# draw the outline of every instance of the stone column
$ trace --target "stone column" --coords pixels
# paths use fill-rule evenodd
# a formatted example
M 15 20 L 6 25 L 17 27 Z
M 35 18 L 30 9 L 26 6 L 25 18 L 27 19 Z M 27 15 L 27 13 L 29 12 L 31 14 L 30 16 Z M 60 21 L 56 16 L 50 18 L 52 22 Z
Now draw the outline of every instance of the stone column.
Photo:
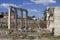
M 28 29 L 28 11 L 26 9 L 26 16 L 25 25 L 27 31 Z
M 17 9 L 15 9 L 15 28 L 17 31 Z
M 11 9 L 13 8 L 9 7 L 8 10 L 8 29 L 10 29 L 11 25 Z
M 20 23 L 21 27 L 20 28 L 24 27 L 23 26 L 23 10 L 19 10 L 21 11 L 21 22 Z

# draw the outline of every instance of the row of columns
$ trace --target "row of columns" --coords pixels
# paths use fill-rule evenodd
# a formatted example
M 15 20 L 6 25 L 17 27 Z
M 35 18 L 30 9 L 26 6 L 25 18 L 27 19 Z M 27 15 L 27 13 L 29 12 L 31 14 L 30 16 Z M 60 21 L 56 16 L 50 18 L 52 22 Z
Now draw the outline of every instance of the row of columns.
M 20 10 L 21 14 L 21 23 L 20 24 L 22 28 L 23 26 L 23 11 L 27 12 L 26 13 L 26 18 L 25 23 L 26 21 L 25 26 L 27 29 L 28 27 L 28 18 L 27 20 L 28 15 L 28 11 L 24 9 L 20 8 L 22 9 L 14 7 L 10 6 L 9 5 L 8 11 L 9 9 L 8 14 L 8 29 L 12 28 L 11 27 L 11 18 L 12 8 L 16 9 L 15 10 L 15 27 L 17 31 L 17 10 Z

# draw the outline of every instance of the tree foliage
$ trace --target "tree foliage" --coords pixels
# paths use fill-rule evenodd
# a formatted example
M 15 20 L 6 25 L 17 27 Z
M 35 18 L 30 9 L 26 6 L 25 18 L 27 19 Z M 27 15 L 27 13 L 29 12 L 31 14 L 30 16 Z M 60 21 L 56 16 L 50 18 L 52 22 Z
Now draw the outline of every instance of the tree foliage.
M 44 21 L 46 21 L 46 17 L 47 17 L 46 9 L 43 14 L 44 14 Z
M 3 18 L 4 13 L 2 12 L 0 12 L 0 18 Z
M 28 19 L 33 20 L 31 19 L 36 17 L 34 16 L 28 16 Z

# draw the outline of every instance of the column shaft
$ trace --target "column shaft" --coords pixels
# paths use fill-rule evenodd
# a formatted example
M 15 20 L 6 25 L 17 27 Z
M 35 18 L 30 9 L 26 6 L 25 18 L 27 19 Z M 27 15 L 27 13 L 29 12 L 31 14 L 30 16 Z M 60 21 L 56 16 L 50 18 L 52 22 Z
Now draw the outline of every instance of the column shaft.
M 8 10 L 8 29 L 10 29 L 11 25 L 11 7 L 9 7 Z
M 26 10 L 26 16 L 25 25 L 27 31 L 28 29 L 28 12 Z
M 17 9 L 14 10 L 16 10 L 15 13 L 15 28 L 17 31 Z
M 20 24 L 22 29 L 23 25 L 23 11 L 21 9 L 21 23 Z

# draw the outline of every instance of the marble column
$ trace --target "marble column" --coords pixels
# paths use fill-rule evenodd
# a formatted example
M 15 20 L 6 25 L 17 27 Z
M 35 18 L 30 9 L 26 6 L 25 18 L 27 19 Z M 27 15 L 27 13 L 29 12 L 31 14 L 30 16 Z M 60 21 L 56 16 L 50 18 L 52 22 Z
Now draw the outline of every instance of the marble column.
M 15 28 L 17 31 L 17 9 L 15 9 Z
M 28 11 L 26 9 L 26 16 L 25 25 L 27 31 L 28 29 Z
M 13 8 L 9 7 L 8 10 L 8 29 L 10 29 L 11 25 L 11 9 Z
M 21 30 L 23 26 L 23 10 L 19 10 L 21 11 L 21 19 L 20 23 L 21 27 L 20 26 Z

